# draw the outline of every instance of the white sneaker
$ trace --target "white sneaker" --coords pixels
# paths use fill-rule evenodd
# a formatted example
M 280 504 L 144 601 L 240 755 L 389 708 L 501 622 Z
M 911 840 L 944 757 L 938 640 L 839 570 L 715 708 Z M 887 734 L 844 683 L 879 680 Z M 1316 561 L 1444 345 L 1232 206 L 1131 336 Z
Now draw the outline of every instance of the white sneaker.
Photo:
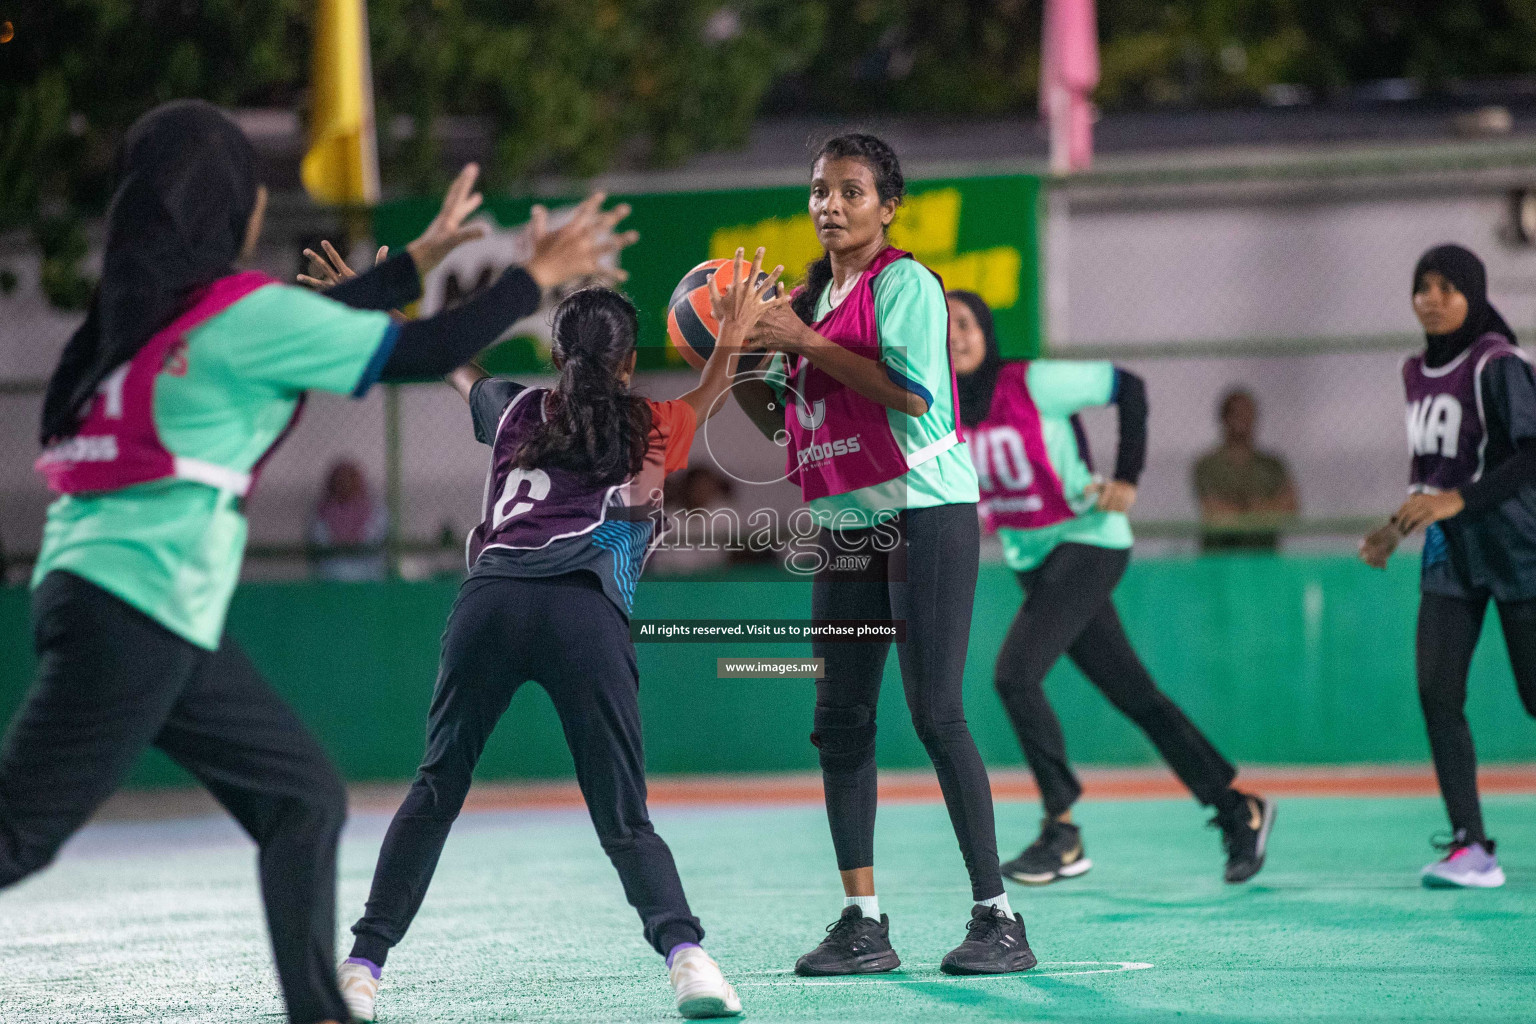
M 717 963 L 702 948 L 694 947 L 682 951 L 674 957 L 669 973 L 678 1011 L 683 1017 L 693 1019 L 741 1015 L 742 1005 L 735 990 L 725 979 Z
M 1447 854 L 1444 858 L 1428 865 L 1421 872 L 1422 884 L 1428 888 L 1494 888 L 1504 886 L 1506 878 L 1496 858 L 1494 841 L 1465 842 L 1463 833 L 1459 833 L 1446 848 Z
M 375 1003 L 380 984 L 379 979 L 374 978 L 369 968 L 363 965 L 343 962 L 338 969 L 338 982 L 341 993 L 350 1013 L 355 1020 L 365 1022 L 375 1022 Z

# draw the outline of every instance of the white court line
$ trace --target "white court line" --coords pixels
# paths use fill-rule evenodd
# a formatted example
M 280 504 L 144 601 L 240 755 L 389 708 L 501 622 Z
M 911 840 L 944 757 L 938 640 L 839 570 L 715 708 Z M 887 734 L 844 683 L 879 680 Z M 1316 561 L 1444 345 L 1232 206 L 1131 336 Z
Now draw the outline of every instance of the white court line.
M 1140 962 L 1088 961 L 1039 962 L 1036 969 L 1008 974 L 955 976 L 943 974 L 936 976 L 913 977 L 902 974 L 874 974 L 851 978 L 834 978 L 830 979 L 802 978 L 760 981 L 746 980 L 734 982 L 737 987 L 765 986 L 814 986 L 880 984 L 888 985 L 941 982 L 990 981 L 1008 979 L 1027 980 L 1033 977 L 1081 976 L 1108 973 L 1120 973 L 1150 969 L 1154 964 Z M 1050 967 L 1088 967 L 1094 969 L 1084 970 L 1042 971 L 1038 969 Z M 938 963 L 903 964 L 903 968 L 938 968 Z M 778 974 L 791 974 L 790 969 L 762 973 Z

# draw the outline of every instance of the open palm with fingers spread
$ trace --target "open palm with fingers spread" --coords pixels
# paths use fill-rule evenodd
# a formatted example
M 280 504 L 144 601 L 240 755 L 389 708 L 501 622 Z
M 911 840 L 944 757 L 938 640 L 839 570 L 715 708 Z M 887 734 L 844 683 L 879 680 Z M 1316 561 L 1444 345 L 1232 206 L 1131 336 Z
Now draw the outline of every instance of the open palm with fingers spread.
M 483 195 L 473 190 L 479 171 L 478 164 L 470 163 L 461 170 L 450 187 L 437 214 L 420 236 L 406 246 L 419 274 L 424 276 L 437 266 L 453 249 L 465 242 L 484 237 L 490 229 L 483 223 L 465 225 L 464 220 L 483 204 Z M 298 282 L 321 291 L 357 275 L 329 241 L 321 241 L 324 256 L 306 248 L 304 254 L 310 262 L 309 273 L 297 275 Z M 388 255 L 388 245 L 377 251 L 375 264 L 382 263 Z
M 547 289 L 584 278 L 595 278 L 612 283 L 625 281 L 628 275 L 621 269 L 604 265 L 604 258 L 639 240 L 636 231 L 616 233 L 613 228 L 631 212 L 630 205 L 621 203 L 610 210 L 601 209 L 607 194 L 597 191 L 577 206 L 568 220 L 558 229 L 550 230 L 548 210 L 541 205 L 535 205 L 531 210 L 530 231 L 534 254 L 524 268 L 542 288 Z
M 343 281 L 357 276 L 357 272 L 352 269 L 328 240 L 321 240 L 322 255 L 307 247 L 303 252 L 310 262 L 310 273 L 297 275 L 298 282 L 316 290 L 327 289 Z M 375 257 L 375 266 L 387 258 L 389 246 L 380 246 Z
M 458 245 L 486 236 L 490 228 L 484 223 L 464 224 L 465 219 L 482 205 L 483 196 L 473 188 L 479 172 L 478 164 L 470 163 L 465 166 L 451 184 L 437 215 L 419 237 L 407 245 L 407 251 L 412 255 L 419 273 L 424 276 L 437 266 Z
M 732 280 L 722 292 L 715 288 L 710 289 L 713 312 L 721 325 L 717 344 L 732 349 L 741 349 L 748 333 L 763 315 L 790 302 L 788 295 L 776 294 L 777 284 L 784 270 L 781 264 L 765 277 L 761 276 L 765 250 L 759 246 L 748 273 L 743 273 L 744 248 L 737 248 L 734 259 Z

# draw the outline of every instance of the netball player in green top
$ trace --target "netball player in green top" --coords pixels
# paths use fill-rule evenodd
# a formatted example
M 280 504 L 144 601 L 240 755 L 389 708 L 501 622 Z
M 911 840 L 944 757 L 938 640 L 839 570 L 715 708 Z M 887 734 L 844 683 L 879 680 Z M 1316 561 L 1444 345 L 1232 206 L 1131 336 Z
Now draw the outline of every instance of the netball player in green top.
M 950 346 L 959 380 L 960 414 L 977 471 L 986 526 L 999 534 L 1008 566 L 1018 574 L 1026 596 L 997 657 L 996 684 L 1042 794 L 1046 816 L 1040 837 L 1002 869 L 1008 877 L 1032 885 L 1083 874 L 1092 867 L 1070 810 L 1082 791 L 1068 761 L 1061 729 L 1041 684 L 1063 653 L 1149 737 L 1170 766 L 1201 803 L 1214 808 L 1227 851 L 1226 881 L 1242 883 L 1262 867 L 1275 810 L 1273 802 L 1232 788 L 1236 772 L 1181 710 L 1157 688 L 1126 636 L 1110 597 L 1129 561 L 1132 536 L 1125 514 L 1133 502 L 1145 455 L 1147 403 L 1141 378 L 1108 362 L 1043 360 L 1002 362 L 988 305 L 974 292 L 949 293 Z M 1118 407 L 1120 435 L 1113 480 L 1098 481 L 1088 463 L 1086 442 L 1075 414 L 1081 409 L 1112 404 Z
M 763 379 L 743 381 L 733 391 L 764 434 L 788 443 L 788 469 L 822 528 L 812 595 L 813 620 L 896 620 L 905 622 L 905 639 L 897 645 L 904 689 L 915 730 L 932 760 L 970 879 L 973 902 L 966 939 L 943 959 L 942 970 L 958 974 L 1014 972 L 1035 966 L 1022 923 L 1009 909 L 999 869 L 989 780 L 963 714 L 962 683 L 978 564 L 977 478 L 959 438 L 942 285 L 933 273 L 886 240 L 906 185 L 892 148 L 873 136 L 849 133 L 826 142 L 813 162 L 808 209 L 826 255 L 812 264 L 792 306 L 765 312 L 748 344 L 775 353 Z M 818 975 L 889 971 L 899 964 L 874 887 L 875 712 L 889 644 L 815 639 L 812 652 L 825 660 L 825 678 L 818 680 L 812 739 L 819 751 L 829 821 L 845 894 L 844 910 L 820 944 L 797 961 L 797 972 Z
M 608 231 L 625 210 L 599 215 L 595 196 L 568 226 L 537 240 L 532 259 L 456 310 L 401 325 L 385 313 L 420 296 L 420 275 L 481 228 L 461 224 L 478 204 L 472 165 L 455 183 L 438 218 L 406 251 L 322 296 L 236 267 L 259 237 L 267 193 L 256 179 L 254 151 L 240 129 L 215 106 L 180 100 L 146 114 L 129 130 L 119 161 L 119 183 L 109 211 L 101 281 L 86 320 L 66 346 L 45 394 L 38 467 L 60 497 L 50 506 L 33 582 L 32 616 L 38 672 L 0 747 L 0 889 L 37 872 L 120 784 L 147 746 L 158 747 L 205 785 L 258 844 L 261 888 L 278 976 L 292 1024 L 348 1019 L 335 969 L 335 856 L 346 803 L 345 787 L 320 745 L 223 630 L 243 557 L 247 525 L 241 509 L 265 457 L 281 441 L 310 388 L 361 396 L 376 382 L 447 374 L 539 306 L 541 289 L 596 271 L 603 252 L 631 240 Z

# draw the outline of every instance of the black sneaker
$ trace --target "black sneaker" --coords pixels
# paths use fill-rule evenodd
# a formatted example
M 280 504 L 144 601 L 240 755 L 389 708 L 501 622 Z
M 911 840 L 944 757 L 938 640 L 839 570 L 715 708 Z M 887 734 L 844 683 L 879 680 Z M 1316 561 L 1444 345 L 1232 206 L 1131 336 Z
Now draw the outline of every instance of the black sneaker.
M 1048 818 L 1043 821 L 1041 834 L 1017 857 L 1001 865 L 1002 874 L 1011 879 L 1028 885 L 1044 885 L 1063 878 L 1076 877 L 1086 873 L 1092 866 L 1091 860 L 1086 857 L 1079 826 Z
M 1227 855 L 1224 877 L 1228 883 L 1242 883 L 1258 873 L 1265 861 L 1267 842 L 1276 814 L 1276 806 L 1273 801 L 1259 796 L 1239 793 L 1240 802 L 1231 813 L 1220 812 L 1207 824 L 1222 829 L 1223 845 Z
M 999 974 L 1026 971 L 1036 966 L 1037 961 L 1028 944 L 1022 920 L 1008 916 L 994 906 L 975 904 L 967 927 L 967 937 L 958 947 L 945 956 L 941 964 L 941 971 L 953 975 L 976 975 Z
M 822 976 L 883 973 L 893 970 L 901 963 L 889 940 L 888 916 L 882 914 L 878 922 L 863 915 L 859 906 L 847 906 L 839 919 L 827 928 L 827 937 L 814 949 L 798 959 L 794 971 L 801 976 Z

